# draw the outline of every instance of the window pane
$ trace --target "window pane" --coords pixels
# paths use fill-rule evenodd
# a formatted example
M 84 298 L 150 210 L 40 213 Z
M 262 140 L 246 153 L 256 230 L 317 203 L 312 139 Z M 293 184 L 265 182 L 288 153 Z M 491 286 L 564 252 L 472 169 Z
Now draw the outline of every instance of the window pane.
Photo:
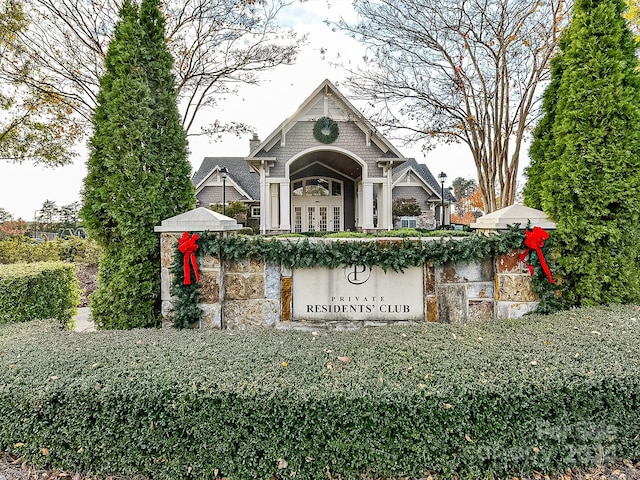
M 416 228 L 417 223 L 416 222 L 416 217 L 403 216 L 402 218 L 401 216 L 401 228 Z
M 340 182 L 336 181 L 332 181 L 331 183 L 332 191 L 332 196 L 341 196 L 342 194 L 342 185 Z
M 301 181 L 297 181 L 293 182 L 293 190 L 292 194 L 296 196 L 301 196 L 304 194 L 303 187 L 303 182 Z
M 305 196 L 320 196 L 329 195 L 329 191 L 328 187 L 329 185 L 329 181 L 323 178 L 306 179 Z
M 319 207 L 319 231 L 326 232 L 327 230 L 327 207 L 321 206 L 323 207 Z
M 294 229 L 295 233 L 301 233 L 302 231 L 302 208 L 300 207 L 295 207 L 294 210 Z

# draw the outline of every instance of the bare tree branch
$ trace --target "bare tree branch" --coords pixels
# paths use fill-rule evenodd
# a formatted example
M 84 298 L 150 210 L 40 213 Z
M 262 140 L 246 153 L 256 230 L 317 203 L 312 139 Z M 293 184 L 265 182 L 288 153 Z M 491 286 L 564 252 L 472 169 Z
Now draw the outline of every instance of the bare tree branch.
M 473 156 L 486 210 L 490 211 L 512 204 L 515 198 L 519 155 L 525 135 L 535 121 L 540 83 L 548 79 L 548 63 L 555 49 L 559 30 L 566 24 L 567 4 L 562 0 L 355 0 L 354 5 L 359 17 L 358 23 L 339 22 L 337 26 L 363 43 L 368 49 L 365 67 L 351 71 L 349 85 L 355 96 L 369 100 L 375 122 L 405 142 L 426 141 L 426 149 L 438 142 L 464 142 Z
M 222 99 L 236 93 L 240 85 L 258 83 L 258 73 L 280 65 L 294 63 L 302 39 L 292 32 L 280 28 L 276 22 L 276 14 L 295 0 L 165 0 L 163 4 L 167 25 L 166 30 L 170 49 L 175 59 L 174 72 L 183 125 L 189 134 L 203 133 L 193 131 L 197 122 L 206 110 L 212 117 L 202 131 L 208 134 L 215 134 L 220 126 L 211 112 Z M 87 125 L 96 104 L 96 96 L 103 71 L 104 56 L 118 15 L 121 0 L 92 1 L 88 0 L 24 0 L 31 23 L 28 29 L 20 33 L 20 41 L 26 49 L 32 63 L 45 77 L 26 76 L 21 80 L 26 84 L 57 95 L 70 105 Z

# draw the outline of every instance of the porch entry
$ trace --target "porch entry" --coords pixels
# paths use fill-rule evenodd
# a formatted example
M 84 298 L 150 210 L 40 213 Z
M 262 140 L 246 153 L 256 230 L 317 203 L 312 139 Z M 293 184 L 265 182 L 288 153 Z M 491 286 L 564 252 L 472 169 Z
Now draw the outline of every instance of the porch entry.
M 292 229 L 295 233 L 319 231 L 324 232 L 337 232 L 344 230 L 344 219 L 343 215 L 344 205 L 344 185 L 342 181 L 327 177 L 308 177 L 292 181 Z

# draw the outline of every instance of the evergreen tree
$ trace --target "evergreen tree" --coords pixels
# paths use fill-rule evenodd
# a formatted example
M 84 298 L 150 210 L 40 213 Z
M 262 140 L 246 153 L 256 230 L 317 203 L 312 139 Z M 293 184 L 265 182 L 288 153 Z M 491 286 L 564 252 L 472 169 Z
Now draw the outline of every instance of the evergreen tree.
M 159 239 L 153 228 L 163 219 L 188 209 L 194 202 L 193 189 L 189 180 L 190 171 L 186 158 L 186 137 L 179 125 L 170 74 L 163 70 L 171 67 L 171 60 L 154 64 L 151 60 L 162 48 L 150 42 L 158 40 L 164 44 L 164 35 L 148 34 L 136 7 L 129 0 L 125 0 L 116 29 L 105 59 L 106 74 L 101 78 L 98 105 L 93 117 L 94 134 L 90 142 L 89 172 L 85 180 L 84 203 L 81 213 L 87 232 L 100 243 L 104 252 L 101 262 L 97 290 L 91 297 L 92 317 L 100 328 L 132 328 L 158 325 L 160 318 L 160 262 Z
M 551 80 L 543 94 L 542 104 L 543 116 L 535 127 L 533 134 L 533 141 L 529 150 L 530 162 L 525 171 L 527 182 L 523 191 L 524 202 L 527 206 L 538 209 L 542 209 L 542 185 L 549 181 L 549 165 L 555 157 L 555 145 L 553 133 L 553 126 L 555 119 L 558 89 L 560 83 L 562 71 L 562 53 L 568 34 L 565 34 L 559 43 L 560 50 L 551 61 Z
M 163 220 L 195 207 L 195 190 L 191 181 L 191 167 L 187 159 L 187 137 L 181 123 L 181 118 L 177 105 L 175 79 L 173 72 L 174 59 L 167 46 L 164 17 L 160 9 L 160 0 L 143 0 L 140 9 L 140 23 L 143 29 L 144 37 L 143 62 L 151 94 L 152 122 L 152 133 L 148 146 L 154 167 L 163 176 L 163 197 L 161 202 L 156 205 L 156 226 Z
M 622 16 L 625 6 L 623 0 L 576 0 L 572 20 L 561 45 L 560 58 L 554 62 L 554 77 L 545 96 L 546 115 L 536 131 L 532 151 L 533 163 L 528 172 L 529 182 L 526 193 L 529 204 L 542 207 L 557 223 L 557 240 L 559 259 L 567 300 L 573 304 L 599 304 L 640 301 L 640 278 L 637 273 L 640 265 L 640 78 L 637 71 L 636 43 Z

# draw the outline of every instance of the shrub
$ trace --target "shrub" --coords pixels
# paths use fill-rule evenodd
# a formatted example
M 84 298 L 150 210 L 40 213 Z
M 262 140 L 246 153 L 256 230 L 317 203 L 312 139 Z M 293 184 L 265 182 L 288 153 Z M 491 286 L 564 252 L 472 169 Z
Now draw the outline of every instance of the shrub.
M 518 476 L 534 470 L 548 472 L 624 459 L 640 459 L 640 424 L 634 420 L 640 407 L 640 327 L 637 307 L 571 310 L 552 316 L 473 324 L 383 328 L 352 332 L 250 332 L 147 330 L 82 334 L 50 331 L 32 326 L 0 326 L 0 419 L 0 448 L 31 462 L 100 475 L 141 473 L 153 479 L 216 478 L 216 471 L 233 479 L 297 479 L 383 477 L 424 477 L 433 472 L 447 479 L 458 474 L 476 478 L 482 475 Z
M 79 302 L 79 285 L 75 273 L 75 267 L 71 264 L 59 262 L 45 262 L 41 263 L 18 263 L 10 265 L 0 265 L 0 323 L 17 322 L 23 322 L 35 319 L 44 319 L 53 318 L 58 320 L 62 326 L 72 327 L 72 320 L 77 311 L 77 306 Z
M 6 264 L 24 262 L 66 261 L 76 263 L 82 263 L 95 266 L 99 264 L 100 249 L 95 241 L 74 237 L 42 242 L 37 242 L 27 237 L 11 237 L 0 241 L 0 264 Z

